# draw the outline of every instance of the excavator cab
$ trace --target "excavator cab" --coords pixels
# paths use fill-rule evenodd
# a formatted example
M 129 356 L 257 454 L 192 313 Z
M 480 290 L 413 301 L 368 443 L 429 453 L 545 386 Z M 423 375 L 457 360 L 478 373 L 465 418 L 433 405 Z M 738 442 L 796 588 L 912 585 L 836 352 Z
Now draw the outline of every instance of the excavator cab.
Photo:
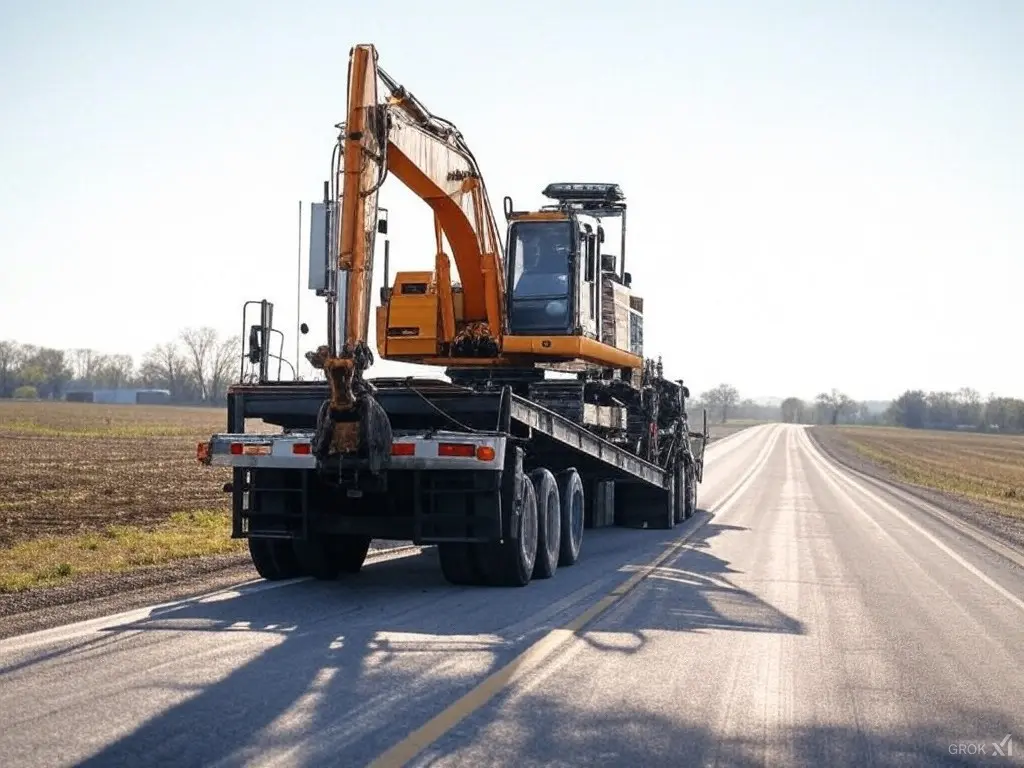
M 619 220 L 624 248 L 626 204 L 621 188 L 614 183 L 552 183 L 543 190 L 544 196 L 557 201 L 536 211 L 515 212 L 509 196 L 504 201 L 508 232 L 506 247 L 508 333 L 513 336 L 578 336 L 615 344 L 614 339 L 602 331 L 602 300 L 607 295 L 614 300 L 614 288 L 606 288 L 604 283 L 618 283 L 621 291 L 629 288 L 629 274 L 619 271 L 622 264 L 614 254 L 601 252 L 606 235 L 604 225 L 610 220 Z M 615 309 L 610 305 L 604 307 L 604 314 Z
M 579 266 L 577 257 L 578 239 L 571 220 L 516 221 L 510 225 L 506 254 L 508 273 L 507 281 L 509 325 L 510 333 L 516 335 L 546 334 L 551 335 L 571 334 L 575 328 L 574 315 L 578 298 L 574 289 L 578 283 Z

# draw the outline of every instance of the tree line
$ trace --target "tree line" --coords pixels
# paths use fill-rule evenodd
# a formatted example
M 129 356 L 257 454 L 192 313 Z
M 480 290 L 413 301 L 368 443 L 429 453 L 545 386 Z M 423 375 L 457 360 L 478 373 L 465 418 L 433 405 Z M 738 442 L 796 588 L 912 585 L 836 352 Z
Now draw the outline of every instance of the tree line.
M 228 385 L 238 378 L 241 358 L 241 346 L 237 336 L 221 338 L 213 328 L 186 328 L 175 339 L 155 345 L 137 363 L 131 354 L 105 354 L 92 349 L 62 349 L 23 344 L 13 341 L 0 341 L 0 398 L 23 398 L 62 399 L 68 391 L 129 388 L 150 388 L 168 390 L 173 403 L 223 403 Z
M 983 399 L 976 390 L 964 388 L 956 392 L 926 392 L 922 390 L 907 390 L 892 402 L 886 414 L 892 424 L 913 428 L 972 430 L 976 431 L 1024 433 L 1024 400 L 993 395 Z
M 0 398 L 27 398 L 60 399 L 69 391 L 128 388 L 151 388 L 169 390 L 172 403 L 224 403 L 227 387 L 237 379 L 241 361 L 241 344 L 237 336 L 221 338 L 213 328 L 185 328 L 177 338 L 155 345 L 138 362 L 129 354 L 104 354 L 91 349 L 60 349 L 0 340 Z M 928 392 L 908 389 L 892 402 L 859 402 L 837 389 L 818 394 L 812 401 L 790 396 L 777 403 L 764 403 L 741 397 L 735 386 L 723 383 L 704 392 L 687 405 L 692 417 L 706 407 L 710 421 L 751 420 L 812 424 L 881 424 L 919 428 L 1024 433 L 1024 400 L 993 395 L 984 398 L 974 389 L 965 388 L 955 392 Z
M 870 424 L 932 429 L 1011 433 L 1024 433 L 1024 400 L 993 395 L 984 398 L 975 390 L 966 387 L 956 392 L 908 390 L 892 401 L 857 401 L 838 389 L 820 393 L 812 401 L 790 396 L 777 404 L 765 404 L 741 398 L 736 388 L 724 383 L 701 394 L 688 408 L 691 414 L 699 413 L 701 408 L 707 408 L 709 419 L 725 423 L 731 418 L 735 420 L 750 419 L 808 424 Z

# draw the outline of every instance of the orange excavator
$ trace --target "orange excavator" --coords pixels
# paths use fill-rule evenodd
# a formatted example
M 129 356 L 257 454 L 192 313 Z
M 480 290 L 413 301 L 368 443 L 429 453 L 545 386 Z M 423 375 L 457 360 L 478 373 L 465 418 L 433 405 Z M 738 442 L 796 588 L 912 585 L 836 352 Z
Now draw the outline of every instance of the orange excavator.
M 272 580 L 308 574 L 321 579 L 359 570 L 373 538 L 437 545 L 443 574 L 454 584 L 522 585 L 578 561 L 585 524 L 670 528 L 694 515 L 708 433 L 688 430 L 685 385 L 665 377 L 661 362 L 644 357 L 642 299 L 631 291 L 631 275 L 624 270 L 627 201 L 615 183 L 549 183 L 542 193 L 552 202 L 524 212 L 504 197 L 505 234 L 499 231 L 479 166 L 457 127 L 438 116 L 379 67 L 373 45 L 357 45 L 350 52 L 347 113 L 333 155 L 323 203 L 315 205 L 311 225 L 310 286 L 328 301 L 327 343 L 305 356 L 327 381 L 271 380 L 269 338 L 274 330 L 271 301 L 261 300 L 261 324 L 252 326 L 240 381 L 227 391 L 228 430 L 197 446 L 197 458 L 205 464 L 232 468 L 232 537 L 246 538 L 259 574 Z M 366 377 L 374 358 L 369 336 L 376 236 L 388 233 L 377 193 L 393 175 L 429 206 L 434 215 L 433 269 L 397 272 L 389 282 L 389 242 L 384 240 L 384 281 L 376 311 L 376 351 L 385 359 L 444 368 L 449 379 Z M 280 434 L 246 433 L 249 418 L 281 427 Z M 606 250 L 606 226 L 617 226 L 620 239 Z M 260 372 L 246 374 L 245 359 Z
M 326 373 L 331 389 L 330 409 L 336 423 L 333 447 L 344 452 L 357 449 L 360 423 L 373 389 L 363 376 L 373 359 L 368 340 L 375 232 L 387 230 L 378 221 L 378 191 L 389 175 L 395 177 L 433 209 L 436 246 L 433 271 L 397 272 L 393 285 L 384 287 L 376 314 L 376 350 L 385 359 L 445 367 L 452 381 L 468 383 L 531 382 L 542 380 L 544 369 L 575 372 L 577 376 L 640 386 L 645 364 L 642 355 L 642 300 L 630 292 L 630 277 L 614 254 L 602 254 L 605 218 L 621 220 L 621 249 L 624 258 L 626 204 L 617 184 L 550 184 L 543 192 L 556 203 L 534 211 L 516 212 L 506 196 L 504 213 L 509 224 L 507 257 L 479 166 L 455 125 L 431 113 L 417 98 L 379 67 L 377 50 L 371 45 L 357 45 L 350 51 L 347 118 L 341 129 L 334 161 L 333 207 L 338 211 L 336 260 L 339 290 L 329 300 L 329 343 L 306 357 Z M 453 284 L 447 242 L 461 282 Z

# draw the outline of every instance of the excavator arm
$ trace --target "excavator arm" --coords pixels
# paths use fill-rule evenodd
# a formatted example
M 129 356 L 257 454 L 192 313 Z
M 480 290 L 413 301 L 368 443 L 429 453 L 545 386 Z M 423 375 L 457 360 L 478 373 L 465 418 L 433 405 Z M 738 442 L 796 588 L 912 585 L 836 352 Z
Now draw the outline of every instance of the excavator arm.
M 471 152 L 455 126 L 431 114 L 405 89 L 383 72 L 378 72 L 390 91 L 388 140 L 386 152 L 387 170 L 432 208 L 436 224 L 448 240 L 463 286 L 465 319 L 469 322 L 486 322 L 494 335 L 500 335 L 503 313 L 504 277 L 500 267 L 503 260 L 502 238 L 495 221 L 481 173 Z
M 504 330 L 505 304 L 502 240 L 479 167 L 461 134 L 453 124 L 430 113 L 417 98 L 377 66 L 376 47 L 366 44 L 354 46 L 350 54 L 347 116 L 339 141 L 343 163 L 339 183 L 338 269 L 345 277 L 341 288 L 344 322 L 340 348 L 321 349 L 310 360 L 327 371 L 339 387 L 331 392 L 334 408 L 343 409 L 358 396 L 356 381 L 373 359 L 368 346 L 374 238 L 377 220 L 377 192 L 390 173 L 433 209 L 436 230 L 448 240 L 462 285 L 462 328 L 449 331 L 490 336 L 499 344 Z M 438 236 L 438 259 L 446 261 Z
M 326 371 L 331 391 L 330 410 L 335 420 L 352 423 L 349 436 L 335 447 L 346 452 L 357 444 L 358 405 L 372 396 L 372 388 L 362 375 L 374 358 L 368 345 L 370 303 L 372 294 L 373 248 L 377 225 L 378 190 L 390 173 L 433 209 L 437 239 L 437 274 L 443 278 L 442 325 L 450 343 L 457 334 L 491 338 L 499 349 L 504 328 L 505 302 L 502 240 L 479 167 L 456 126 L 430 113 L 418 99 L 378 67 L 374 45 L 355 45 L 350 52 L 346 120 L 341 129 L 336 151 L 339 161 L 335 171 L 338 271 L 337 310 L 341 315 L 340 334 L 334 334 L 333 320 L 329 344 L 306 356 L 313 365 Z M 461 281 L 463 298 L 459 329 L 454 327 L 447 257 L 442 248 L 441 233 L 449 243 Z

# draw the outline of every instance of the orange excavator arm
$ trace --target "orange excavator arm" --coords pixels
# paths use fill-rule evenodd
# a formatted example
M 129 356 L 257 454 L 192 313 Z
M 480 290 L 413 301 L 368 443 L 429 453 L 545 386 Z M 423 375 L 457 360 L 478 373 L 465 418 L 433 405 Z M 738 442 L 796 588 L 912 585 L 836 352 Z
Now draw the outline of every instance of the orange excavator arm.
M 363 388 L 362 373 L 373 360 L 368 344 L 373 265 L 373 248 L 377 225 L 378 189 L 390 173 L 432 208 L 436 226 L 450 245 L 463 290 L 462 321 L 500 342 L 504 329 L 505 305 L 503 243 L 478 165 L 456 126 L 430 113 L 411 93 L 378 67 L 376 47 L 364 43 L 351 48 L 348 74 L 347 113 L 339 139 L 340 159 L 337 179 L 339 306 L 343 320 L 339 342 L 320 349 L 310 360 L 329 375 L 334 410 L 350 408 Z
M 377 190 L 389 172 L 432 208 L 437 224 L 450 245 L 464 291 L 463 318 L 468 322 L 485 322 L 493 336 L 501 336 L 504 305 L 503 245 L 479 167 L 456 126 L 432 114 L 410 93 L 376 65 L 377 52 L 372 45 L 356 45 L 351 52 L 348 116 L 344 136 L 344 181 L 340 212 L 339 267 L 349 271 L 346 342 L 351 345 L 367 342 L 373 235 L 376 226 Z M 378 80 L 387 93 L 384 99 L 378 99 Z

